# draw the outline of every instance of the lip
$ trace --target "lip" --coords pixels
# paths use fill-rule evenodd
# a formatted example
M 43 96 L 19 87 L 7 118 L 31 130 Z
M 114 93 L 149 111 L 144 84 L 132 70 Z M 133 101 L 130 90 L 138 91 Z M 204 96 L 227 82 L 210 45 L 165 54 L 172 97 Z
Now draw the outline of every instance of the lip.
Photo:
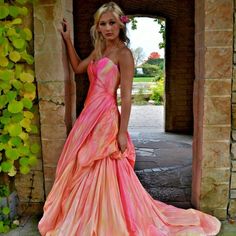
M 106 33 L 105 35 L 109 37 L 110 36 L 112 36 L 112 33 Z

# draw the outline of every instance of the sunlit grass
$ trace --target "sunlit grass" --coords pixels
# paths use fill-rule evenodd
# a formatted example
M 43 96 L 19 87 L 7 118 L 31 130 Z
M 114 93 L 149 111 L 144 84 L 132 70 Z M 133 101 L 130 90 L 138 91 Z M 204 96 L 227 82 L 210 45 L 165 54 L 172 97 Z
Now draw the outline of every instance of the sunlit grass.
M 133 83 L 134 82 L 154 82 L 154 78 L 156 77 L 134 77 Z

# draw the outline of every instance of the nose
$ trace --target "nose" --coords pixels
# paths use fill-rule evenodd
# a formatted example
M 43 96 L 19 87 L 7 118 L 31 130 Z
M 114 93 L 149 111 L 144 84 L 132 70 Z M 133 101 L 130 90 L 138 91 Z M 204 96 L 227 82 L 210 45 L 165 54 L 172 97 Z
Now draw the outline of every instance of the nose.
M 111 25 L 110 24 L 106 24 L 106 29 L 107 31 L 111 29 Z

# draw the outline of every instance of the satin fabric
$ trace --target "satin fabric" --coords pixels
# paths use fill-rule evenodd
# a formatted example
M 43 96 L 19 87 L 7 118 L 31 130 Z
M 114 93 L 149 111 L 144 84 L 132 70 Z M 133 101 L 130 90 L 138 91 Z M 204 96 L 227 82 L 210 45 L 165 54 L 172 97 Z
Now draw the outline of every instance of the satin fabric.
M 126 151 L 121 153 L 118 147 L 117 138 L 120 116 L 116 99 L 116 91 L 120 82 L 119 67 L 107 56 L 96 62 L 91 62 L 88 67 L 90 86 L 83 110 L 73 127 L 67 139 L 57 165 L 55 181 L 44 205 L 44 214 L 38 225 L 41 236 L 192 236 L 215 235 L 220 231 L 220 222 L 214 217 L 193 209 L 180 209 L 153 199 L 146 191 L 139 181 L 134 171 L 135 155 L 134 146 L 127 131 L 128 145 Z

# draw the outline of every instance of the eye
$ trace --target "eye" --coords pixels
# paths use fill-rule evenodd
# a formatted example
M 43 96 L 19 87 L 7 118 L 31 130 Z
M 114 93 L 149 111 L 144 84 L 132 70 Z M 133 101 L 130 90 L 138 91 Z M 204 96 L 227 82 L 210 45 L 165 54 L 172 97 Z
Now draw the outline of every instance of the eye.
M 105 22 L 102 22 L 98 25 L 102 26 L 105 26 Z
M 116 22 L 114 21 L 110 21 L 109 24 L 112 25 L 116 24 Z

